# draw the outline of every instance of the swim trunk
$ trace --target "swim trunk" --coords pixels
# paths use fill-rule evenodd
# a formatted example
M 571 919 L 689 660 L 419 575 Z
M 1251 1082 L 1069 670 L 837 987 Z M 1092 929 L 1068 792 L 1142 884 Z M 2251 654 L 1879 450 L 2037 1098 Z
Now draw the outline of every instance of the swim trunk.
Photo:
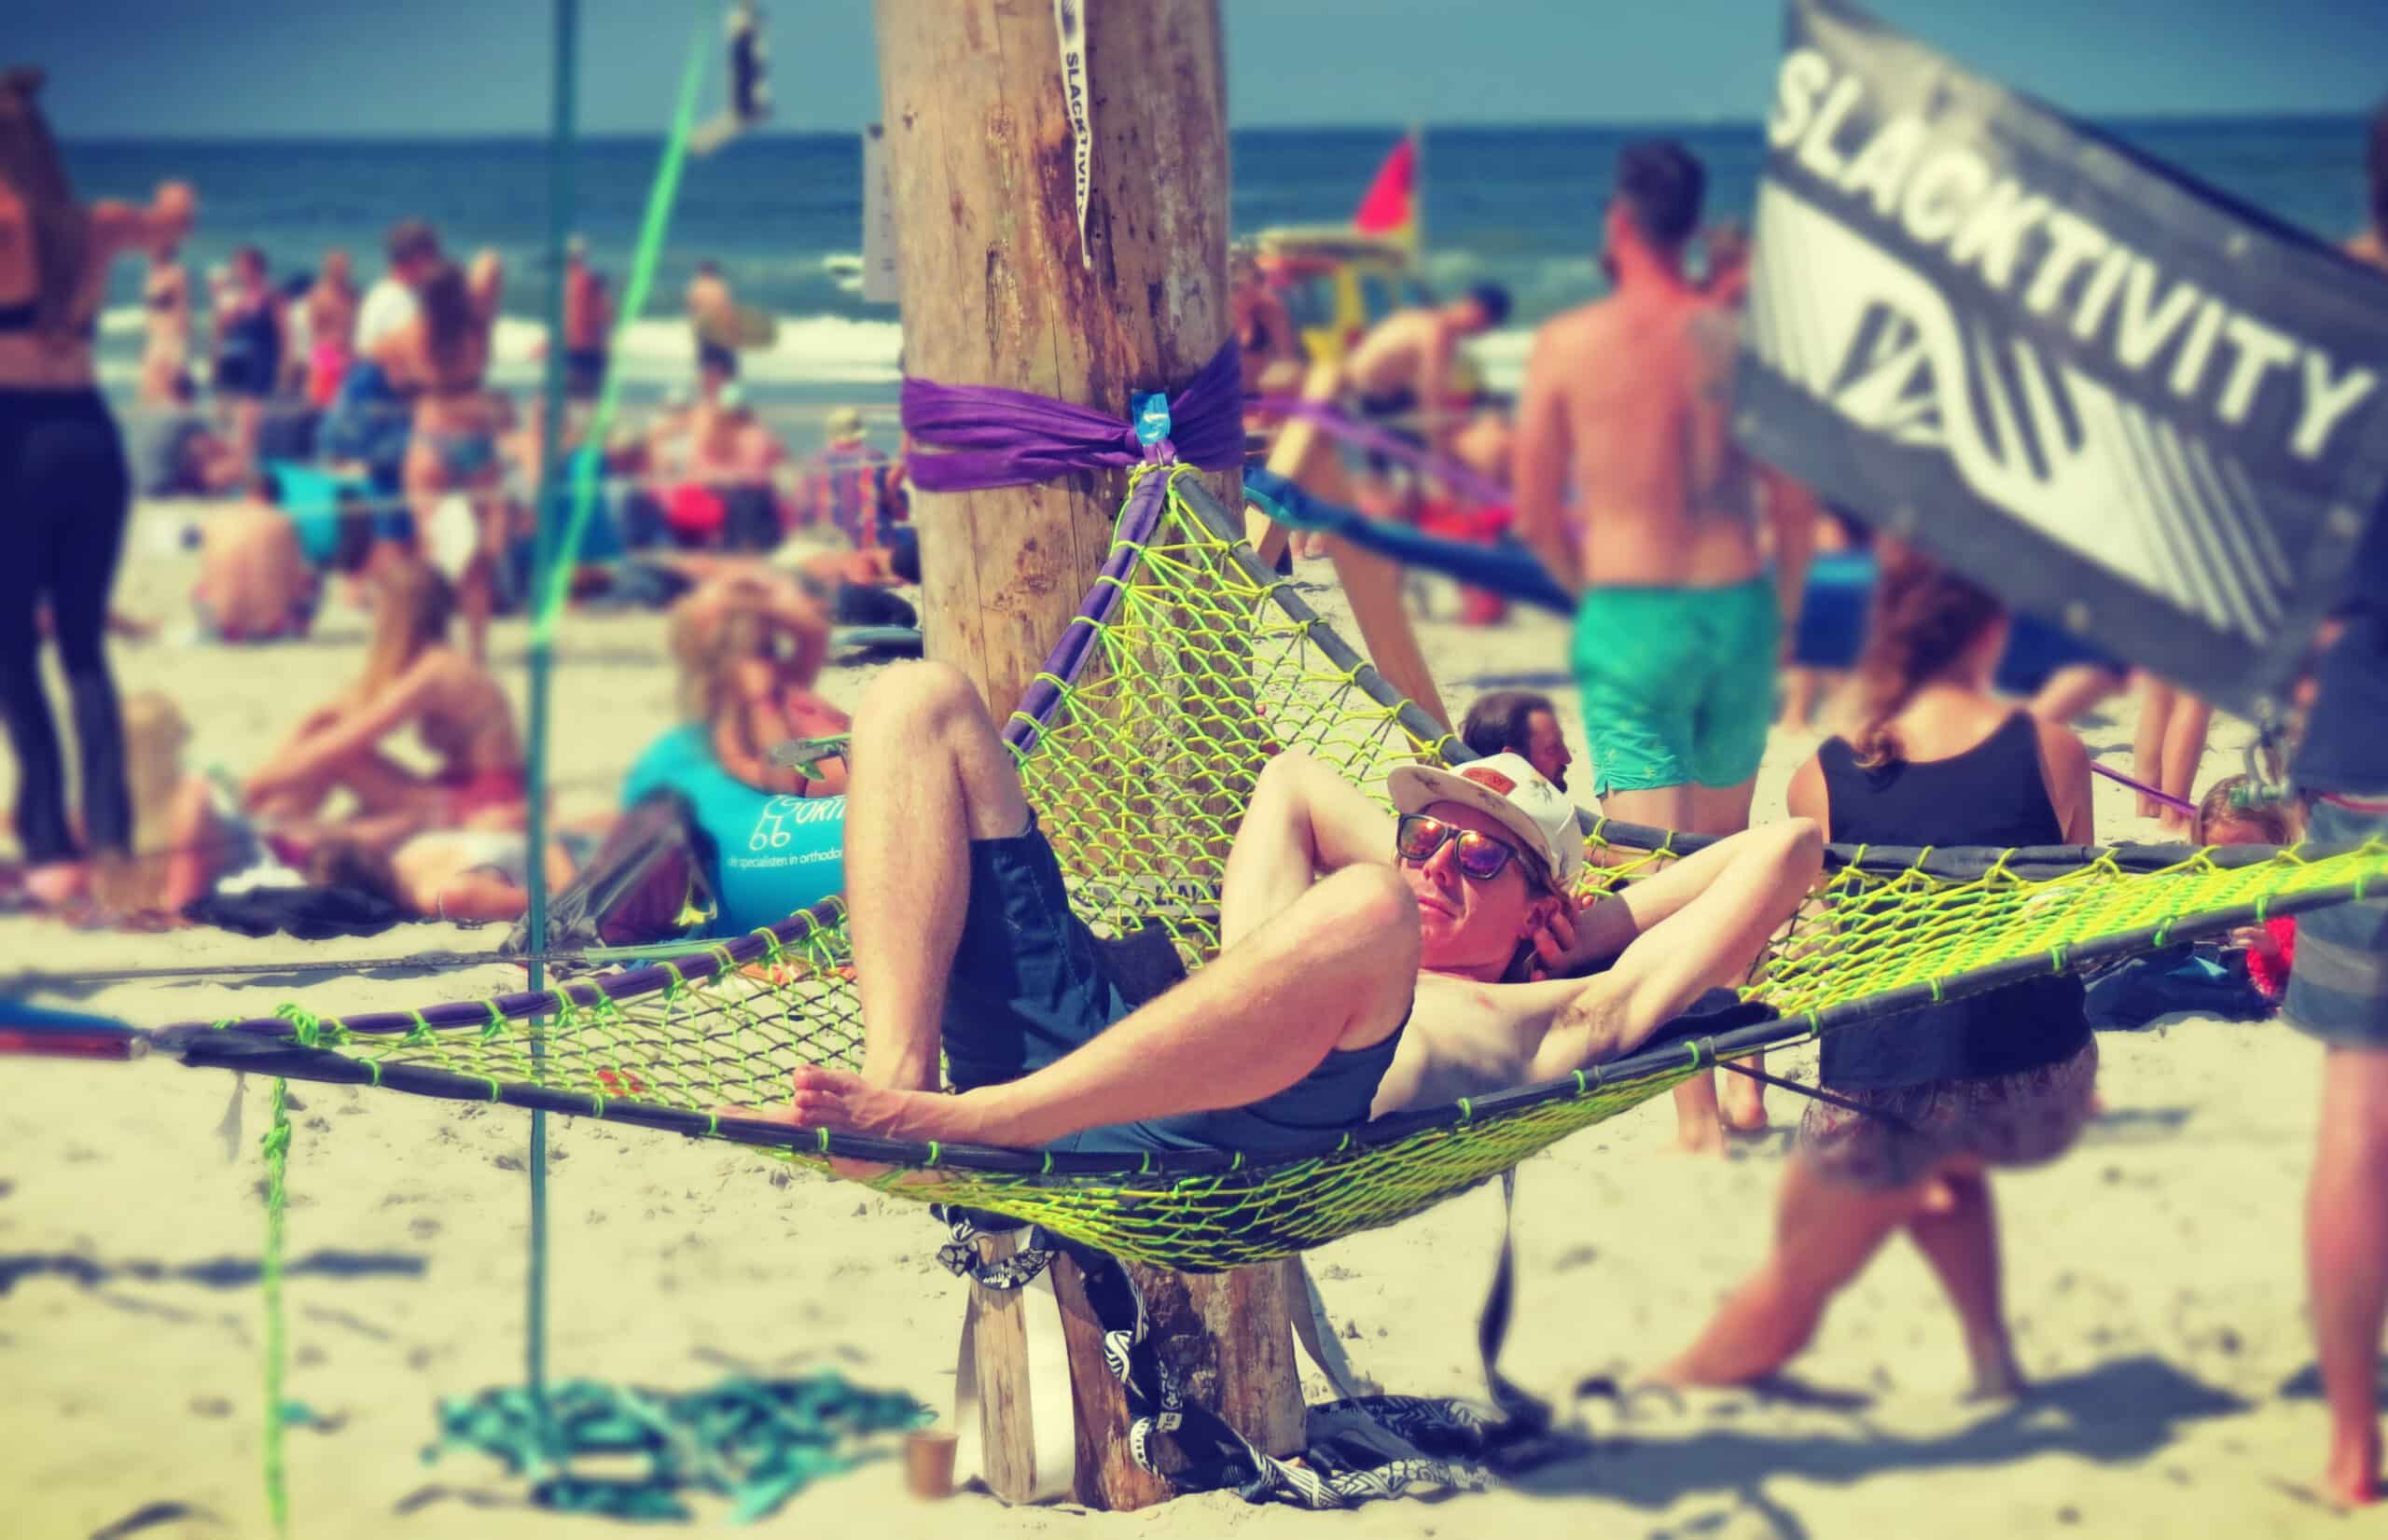
M 444 823 L 450 826 L 462 826 L 479 812 L 526 804 L 529 787 L 521 770 L 458 770 L 437 777 L 436 784 L 443 794 Z
M 2295 958 L 2282 1013 L 2298 1030 L 2333 1047 L 2388 1051 L 2388 899 L 2369 899 L 2311 911 L 2298 916 Z M 2360 807 L 2323 797 L 2314 800 L 2307 827 L 2307 840 L 2318 846 L 2347 845 L 2388 835 L 2388 795 L 2349 798 Z
M 701 338 L 697 345 L 699 369 L 716 372 L 726 379 L 735 379 L 738 375 L 738 355 L 735 350 L 714 340 Z
M 1021 835 L 969 842 L 969 896 L 948 983 L 942 1024 L 948 1079 L 963 1091 L 1013 1079 L 1051 1064 L 1129 1015 L 1135 1006 L 1105 962 L 1102 943 L 1071 908 L 1060 865 L 1032 816 Z M 1250 1106 L 1095 1127 L 1053 1142 L 1048 1148 L 1066 1153 L 1146 1154 L 1233 1148 L 1264 1155 L 1331 1143 L 1338 1130 L 1367 1121 L 1374 1095 L 1403 1034 L 1398 1030 L 1379 1043 L 1356 1049 L 1329 1051 L 1304 1079 Z
M 1390 392 L 1360 395 L 1351 402 L 1353 414 L 1366 424 L 1405 445 L 1423 451 L 1428 443 L 1416 419 L 1421 405 L 1415 393 L 1406 388 Z M 1415 465 L 1410 459 L 1395 455 L 1371 447 L 1357 450 L 1358 467 L 1379 479 L 1403 480 L 1414 474 Z
M 1895 1089 L 1835 1089 L 1835 1094 L 1867 1110 L 1855 1111 L 1817 1101 L 1809 1102 L 1798 1133 L 1798 1154 L 1838 1185 L 1883 1192 L 1912 1185 L 1949 1160 L 1971 1156 L 1992 1167 L 2016 1168 L 2044 1163 L 2070 1149 L 2093 1114 L 2098 1052 L 2094 1038 L 2071 1057 L 2052 1064 L 2005 1075 L 1944 1080 Z
M 606 373 L 607 353 L 604 348 L 569 350 L 564 356 L 565 388 L 569 398 L 577 401 L 592 401 L 601 394 Z
M 1772 578 L 1763 576 L 1718 588 L 1602 587 L 1586 591 L 1576 621 L 1571 658 L 1594 765 L 1594 795 L 1689 784 L 1715 788 L 1738 785 L 1756 773 L 1774 711 L 1773 687 L 1781 626 Z

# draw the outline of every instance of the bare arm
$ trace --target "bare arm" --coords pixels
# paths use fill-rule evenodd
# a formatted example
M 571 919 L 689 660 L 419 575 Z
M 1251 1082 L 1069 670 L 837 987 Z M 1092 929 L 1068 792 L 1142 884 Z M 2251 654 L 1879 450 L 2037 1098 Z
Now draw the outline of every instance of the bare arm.
M 1448 330 L 1437 326 L 1432 344 L 1421 350 L 1416 392 L 1419 410 L 1425 415 L 1422 437 L 1438 451 L 1447 451 L 1455 427 L 1447 401 L 1452 353 L 1456 342 Z
M 1787 811 L 1792 817 L 1810 819 L 1818 825 L 1824 839 L 1830 841 L 1829 801 L 1820 759 L 1812 755 L 1796 771 L 1786 789 Z
M 1562 588 L 1580 594 L 1584 585 L 1579 555 L 1563 521 L 1562 496 L 1572 452 L 1564 399 L 1561 392 L 1559 350 L 1548 329 L 1538 336 L 1529 360 L 1520 406 L 1511 479 L 1516 501 L 1515 528 L 1522 540 Z
M 187 234 L 196 217 L 196 197 L 187 184 L 173 180 L 160 185 L 150 205 L 142 209 L 114 199 L 96 201 L 90 209 L 93 230 L 104 251 L 110 257 L 130 250 L 160 251 L 180 242 Z
M 2041 769 L 2046 787 L 2068 844 L 2086 845 L 2096 842 L 2091 798 L 2091 770 L 2088 750 L 2069 727 L 2034 718 L 2038 731 Z
M 473 257 L 467 275 L 467 289 L 476 314 L 483 326 L 490 326 L 497 317 L 505 277 L 503 260 L 493 249 L 484 249 Z
M 434 659 L 423 659 L 373 699 L 349 709 L 328 724 L 286 747 L 251 776 L 246 788 L 252 798 L 304 780 L 376 742 L 420 715 L 434 694 Z
M 1770 466 L 1759 466 L 1758 479 L 1768 521 L 1772 533 L 1772 552 L 1779 609 L 1782 619 L 1786 651 L 1796 637 L 1795 628 L 1804 601 L 1807 579 L 1815 549 L 1820 502 L 1811 489 Z
M 1277 756 L 1263 770 L 1229 852 L 1221 889 L 1222 943 L 1229 948 L 1280 913 L 1326 874 L 1363 862 L 1390 863 L 1394 824 L 1381 808 L 1331 769 L 1302 753 L 1289 750 Z
M 1635 934 L 1608 972 L 1576 985 L 1577 993 L 1559 1010 L 1532 1063 L 1531 1079 L 1549 1079 L 1635 1049 L 1708 989 L 1742 983 L 1774 931 L 1795 912 L 1813 885 L 1821 868 L 1823 836 L 1812 821 L 1794 818 L 1738 833 L 1627 889 L 1620 905 L 1631 920 Z

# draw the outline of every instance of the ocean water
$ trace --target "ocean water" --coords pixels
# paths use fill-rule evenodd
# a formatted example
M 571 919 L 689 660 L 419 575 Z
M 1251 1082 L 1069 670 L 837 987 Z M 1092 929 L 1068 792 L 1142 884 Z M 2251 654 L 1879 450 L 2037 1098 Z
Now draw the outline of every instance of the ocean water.
M 195 277 L 243 243 L 259 245 L 279 275 L 314 268 L 328 249 L 348 249 L 366 279 L 379 273 L 381 232 L 404 215 L 430 218 L 452 252 L 495 247 L 510 273 L 498 344 L 500 382 L 533 383 L 545 300 L 547 147 L 537 139 L 398 141 L 90 142 L 68 146 L 71 168 L 83 196 L 142 199 L 165 176 L 191 181 L 202 202 L 200 225 L 185 250 Z M 751 391 L 762 401 L 892 400 L 900 335 L 895 308 L 860 298 L 861 162 L 855 135 L 783 135 L 745 139 L 687 168 L 654 292 L 621 349 L 628 382 L 644 395 L 687 378 L 690 347 L 679 298 L 698 259 L 718 260 L 741 298 L 781 318 L 776 346 L 744 360 Z M 1689 128 L 1430 128 L 1424 143 L 1425 280 L 1439 292 L 1488 279 L 1509 286 L 1517 306 L 1510 330 L 1479 341 L 1479 357 L 1495 382 L 1515 378 L 1535 321 L 1598 294 L 1597 226 L 1618 146 L 1645 132 L 1681 136 L 1709 168 L 1711 215 L 1747 217 L 1763 154 L 1756 123 Z M 2103 126 L 2164 161 L 2326 238 L 2339 239 L 2361 224 L 2363 128 L 2356 118 L 2117 122 Z M 1240 130 L 1231 136 L 1233 228 L 1344 220 L 1396 134 L 1394 129 Z M 578 146 L 576 228 L 620 292 L 660 142 L 609 138 Z M 104 318 L 104 377 L 113 389 L 129 388 L 138 354 L 140 263 L 120 263 Z

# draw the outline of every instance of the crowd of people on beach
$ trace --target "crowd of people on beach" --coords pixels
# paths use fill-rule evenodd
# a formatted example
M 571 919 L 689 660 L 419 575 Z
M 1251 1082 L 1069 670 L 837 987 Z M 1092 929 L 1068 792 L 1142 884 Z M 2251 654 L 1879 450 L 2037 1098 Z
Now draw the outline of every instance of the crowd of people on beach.
M 200 215 L 193 189 L 169 183 L 146 208 L 77 200 L 38 106 L 39 73 L 23 69 L 0 87 L 0 215 L 22 236 L 0 258 L 0 370 L 13 560 L 6 603 L 6 709 L 17 779 L 18 896 L 90 923 L 205 918 L 306 932 L 336 895 L 362 891 L 382 901 L 376 918 L 518 919 L 525 902 L 526 754 L 509 697 L 488 668 L 487 627 L 503 604 L 527 604 L 541 425 L 490 380 L 505 271 L 493 252 L 452 262 L 427 223 L 404 219 L 388 232 L 385 272 L 360 292 L 346 253 L 331 252 L 317 275 L 275 285 L 264 252 L 243 245 L 208 283 L 203 346 L 194 286 L 178 256 Z M 566 253 L 560 363 L 570 400 L 559 458 L 596 460 L 599 528 L 574 592 L 673 608 L 673 631 L 701 750 L 682 778 L 701 789 L 710 775 L 756 798 L 835 795 L 838 771 L 796 772 L 770 756 L 791 725 L 833 735 L 844 721 L 812 687 L 836 625 L 917 626 L 898 590 L 920 577 L 902 476 L 853 408 L 829 412 L 824 448 L 799 461 L 743 397 L 736 382 L 735 304 L 711 263 L 690 287 L 691 382 L 642 420 L 592 440 L 614 319 L 610 289 L 576 240 Z M 363 610 L 370 636 L 354 683 L 304 715 L 243 774 L 194 772 L 181 758 L 188 728 L 173 701 L 149 692 L 119 702 L 104 646 L 109 630 L 156 631 L 108 605 L 135 498 L 186 494 L 199 566 L 190 618 L 204 642 L 255 645 L 305 635 L 327 603 Z M 146 253 L 146 340 L 124 434 L 96 383 L 94 319 L 117 258 Z M 73 799 L 37 661 L 47 638 L 68 682 L 82 795 Z M 542 864 L 562 881 L 604 834 L 602 824 L 550 842 Z M 427 770 L 387 749 L 407 736 L 427 752 Z
M 1750 246 L 1736 228 L 1706 225 L 1704 168 L 1668 139 L 1628 146 L 1601 228 L 1609 292 L 1541 325 L 1513 405 L 1469 379 L 1465 344 L 1506 319 L 1509 298 L 1494 286 L 1387 315 L 1340 360 L 1337 400 L 1407 449 L 1358 452 L 1334 471 L 1371 518 L 1423 522 L 1454 465 L 1509 493 L 1499 518 L 1576 604 L 1569 653 L 1590 752 L 1579 768 L 1547 698 L 1485 695 L 1461 726 L 1470 762 L 1398 768 L 1377 798 L 1294 750 L 1262 769 L 1225 867 L 1218 959 L 1157 999 L 1132 1006 L 1100 961 L 986 704 L 958 670 L 935 662 L 887 670 L 850 717 L 816 689 L 835 624 L 904 622 L 890 592 L 921 577 L 899 462 L 870 448 L 859 413 L 832 413 L 824 451 L 800 465 L 756 414 L 736 376 L 753 324 L 710 263 L 691 283 L 692 388 L 634 430 L 596 442 L 589 409 L 605 391 L 613 298 L 578 247 L 569 255 L 560 365 L 575 403 L 557 456 L 490 379 L 504 269 L 488 252 L 458 264 L 420 220 L 391 229 L 384 274 L 360 295 L 344 256 L 281 287 L 253 247 L 208 283 L 207 411 L 201 409 L 192 285 L 175 256 L 199 213 L 191 188 L 168 184 L 146 207 L 76 201 L 35 102 L 39 78 L 18 71 L 0 83 L 0 691 L 17 765 L 24 892 L 59 910 L 118 918 L 361 889 L 406 916 L 517 919 L 535 867 L 555 886 L 606 854 L 604 824 L 529 848 L 527 745 L 486 653 L 490 617 L 513 595 L 548 463 L 593 455 L 644 593 L 668 602 L 684 722 L 632 771 L 632 791 L 670 793 L 713 846 L 743 842 L 757 818 L 857 793 L 836 831 L 867 1039 L 862 1071 L 802 1069 L 775 1117 L 888 1137 L 1115 1153 L 1298 1149 L 1322 1131 L 1563 1075 L 1737 1005 L 1730 992 L 1818 882 L 1826 841 L 1914 846 L 2090 846 L 2091 758 L 2070 725 L 2126 675 L 1750 456 L 1734 442 L 1730 381 Z M 1657 1380 L 1740 1384 L 1779 1369 L 1889 1238 L 1907 1235 L 1947 1289 L 1981 1395 L 2022 1388 L 2003 1306 L 1990 1172 L 2060 1158 L 2097 1113 L 2097 1052 L 2084 985 L 2062 976 L 1831 1034 L 1778 1201 L 1774 1250 Z M 2257 990 L 2330 1048 L 2311 1200 L 2313 1318 L 2333 1423 L 2327 1491 L 2349 1503 L 2376 1496 L 2381 1459 L 2374 1373 L 2388 1290 L 2388 925 L 2372 901 L 2234 938 Z M 236 783 L 191 772 L 174 701 L 115 692 L 104 635 L 132 497 L 163 491 L 230 493 L 202 534 L 200 616 L 215 638 L 247 644 L 304 632 L 328 584 L 368 606 L 371 635 L 354 683 L 306 715 Z M 2343 843 L 2388 833 L 2388 767 L 2374 726 L 2388 704 L 2388 534 L 2373 538 L 2316 656 L 2293 804 L 2193 783 L 2211 713 L 2158 678 L 2140 679 L 2142 809 L 2169 835 Z M 1819 548 L 1872 550 L 1861 639 L 1781 819 L 1751 826 L 1752 796 Z M 113 262 L 143 251 L 151 258 L 133 469 L 93 374 L 92 319 Z M 1717 837 L 1713 844 L 1594 902 L 1572 793 L 1623 822 Z M 1283 395 L 1312 362 L 1264 273 L 1242 267 L 1233 308 L 1252 395 Z M 1676 1091 L 1677 1143 L 1708 1153 L 1770 1122 L 1757 1081 L 1697 1075 Z M 711 874 L 729 925 L 767 923 L 812 900 L 798 867 L 736 871 Z M 46 632 L 67 682 L 82 794 L 71 800 L 36 660 Z M 2388 111 L 2372 137 L 2373 229 L 2350 252 L 2388 268 Z M 294 506 L 312 474 L 331 484 L 327 541 Z M 437 762 L 417 772 L 386 750 L 404 732 Z

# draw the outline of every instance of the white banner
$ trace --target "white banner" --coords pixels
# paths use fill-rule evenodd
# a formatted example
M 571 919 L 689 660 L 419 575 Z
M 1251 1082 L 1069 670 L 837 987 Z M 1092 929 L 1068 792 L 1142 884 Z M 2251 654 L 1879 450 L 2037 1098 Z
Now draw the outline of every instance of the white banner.
M 1084 7 L 1090 0 L 1054 0 L 1062 77 L 1073 140 L 1073 167 L 1076 221 L 1080 242 L 1082 265 L 1091 267 L 1091 255 L 1086 241 L 1087 215 L 1090 187 L 1090 161 L 1092 147 L 1091 108 L 1087 78 L 1087 54 Z

